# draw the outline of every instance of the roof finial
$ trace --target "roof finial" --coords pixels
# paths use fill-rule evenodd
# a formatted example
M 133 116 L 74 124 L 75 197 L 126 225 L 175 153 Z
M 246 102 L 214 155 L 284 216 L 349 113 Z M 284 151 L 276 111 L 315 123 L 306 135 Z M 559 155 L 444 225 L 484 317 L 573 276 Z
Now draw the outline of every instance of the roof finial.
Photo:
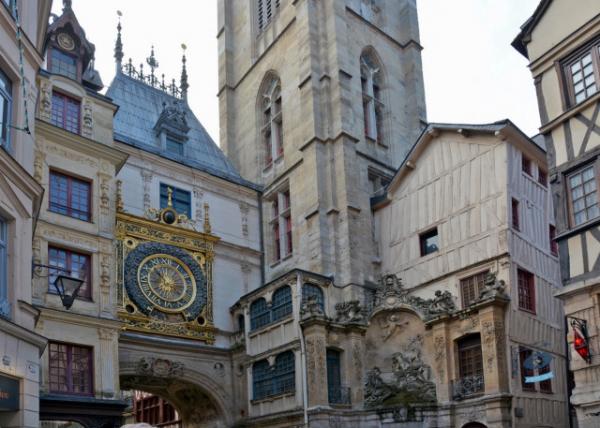
M 155 69 L 158 68 L 159 64 L 155 57 L 154 48 L 153 44 L 151 47 L 151 52 L 150 56 L 146 60 L 147 64 L 149 65 L 151 70 L 150 79 L 150 84 L 155 87 L 156 79 L 154 72 Z
M 71 10 L 72 6 L 72 0 L 63 0 L 63 12 L 67 10 Z
M 121 20 L 122 12 L 119 10 L 117 10 L 118 19 L 118 23 L 117 28 L 118 32 L 117 39 L 115 44 L 114 53 L 114 57 L 116 61 L 116 73 L 120 73 L 122 69 L 123 47 L 121 36 Z
M 187 93 L 189 86 L 188 81 L 188 77 L 186 67 L 186 59 L 185 52 L 187 48 L 186 44 L 182 44 L 181 46 L 183 50 L 182 63 L 182 70 L 180 83 L 180 87 L 182 99 L 186 102 L 187 102 Z

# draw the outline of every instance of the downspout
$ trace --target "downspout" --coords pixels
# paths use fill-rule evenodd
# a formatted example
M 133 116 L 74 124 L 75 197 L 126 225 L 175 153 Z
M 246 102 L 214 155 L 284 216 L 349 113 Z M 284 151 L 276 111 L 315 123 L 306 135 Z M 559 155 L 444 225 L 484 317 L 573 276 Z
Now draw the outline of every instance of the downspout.
M 262 192 L 257 191 L 257 197 L 259 220 L 259 231 L 260 255 L 261 277 L 261 285 L 265 285 L 265 253 L 263 231 L 264 233 L 263 222 L 263 217 L 262 196 Z
M 304 425 L 304 427 L 309 427 L 308 418 L 308 403 L 307 380 L 307 372 L 305 339 L 300 322 L 300 309 L 302 301 L 302 291 L 301 274 L 297 272 L 297 293 L 296 297 L 297 305 L 297 310 L 296 317 L 297 321 L 298 334 L 300 341 L 302 376 L 302 390 Z

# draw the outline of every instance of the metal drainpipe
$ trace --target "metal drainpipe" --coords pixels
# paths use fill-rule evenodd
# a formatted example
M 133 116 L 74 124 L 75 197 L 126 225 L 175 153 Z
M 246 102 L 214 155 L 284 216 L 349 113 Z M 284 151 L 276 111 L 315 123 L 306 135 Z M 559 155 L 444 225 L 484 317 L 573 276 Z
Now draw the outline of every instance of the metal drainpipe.
M 308 402 L 307 381 L 306 356 L 305 339 L 302 328 L 300 324 L 300 310 L 302 299 L 302 287 L 301 274 L 297 273 L 297 312 L 296 314 L 298 333 L 300 340 L 301 354 L 302 376 L 303 403 L 304 425 L 305 427 L 309 427 L 308 418 Z

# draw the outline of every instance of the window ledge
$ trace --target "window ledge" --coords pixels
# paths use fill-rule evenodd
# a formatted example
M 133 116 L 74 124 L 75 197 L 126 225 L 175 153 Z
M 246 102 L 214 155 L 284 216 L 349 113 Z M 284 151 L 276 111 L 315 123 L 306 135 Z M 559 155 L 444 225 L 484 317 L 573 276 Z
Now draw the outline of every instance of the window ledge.
M 518 306 L 518 308 L 519 310 L 529 314 L 533 316 L 537 316 L 537 313 L 535 311 Z
M 258 399 L 253 399 L 250 401 L 253 405 L 267 402 L 271 402 L 280 399 L 287 397 L 292 397 L 296 395 L 296 391 L 295 390 L 292 392 L 287 392 Z
M 277 320 L 253 330 L 248 333 L 248 337 L 251 339 L 261 334 L 265 333 L 291 321 L 293 321 L 293 312 L 283 318 Z

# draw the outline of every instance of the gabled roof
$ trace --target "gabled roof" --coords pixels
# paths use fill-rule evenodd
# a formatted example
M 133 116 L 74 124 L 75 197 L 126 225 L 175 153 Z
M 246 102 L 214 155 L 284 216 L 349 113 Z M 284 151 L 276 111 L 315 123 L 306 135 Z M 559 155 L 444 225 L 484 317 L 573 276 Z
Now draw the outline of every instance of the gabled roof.
M 189 107 L 187 103 L 161 90 L 129 76 L 119 71 L 110 85 L 106 94 L 120 107 L 114 118 L 114 136 L 116 140 L 210 174 L 250 188 L 259 189 L 257 185 L 242 178 L 231 162 L 215 143 Z M 157 143 L 156 134 L 154 128 L 163 110 L 165 105 L 171 105 L 178 101 L 184 110 L 189 131 L 187 136 L 185 157 L 161 150 Z
M 510 135 L 515 135 L 530 143 L 536 150 L 538 150 L 545 156 L 545 149 L 525 134 L 512 122 L 508 119 L 504 119 L 499 121 L 487 124 L 462 124 L 440 123 L 429 123 L 419 136 L 416 141 L 395 173 L 393 178 L 386 188 L 386 191 L 391 188 L 395 188 L 405 174 L 414 168 L 414 162 L 430 141 L 432 141 L 437 135 L 437 131 L 451 131 L 460 132 L 466 134 L 488 134 L 495 135 L 500 132 Z
M 552 2 L 552 0 L 541 0 L 531 17 L 521 26 L 521 30 L 517 36 L 512 42 L 512 46 L 525 57 L 528 58 L 528 54 L 526 46 L 530 40 L 531 34 Z

